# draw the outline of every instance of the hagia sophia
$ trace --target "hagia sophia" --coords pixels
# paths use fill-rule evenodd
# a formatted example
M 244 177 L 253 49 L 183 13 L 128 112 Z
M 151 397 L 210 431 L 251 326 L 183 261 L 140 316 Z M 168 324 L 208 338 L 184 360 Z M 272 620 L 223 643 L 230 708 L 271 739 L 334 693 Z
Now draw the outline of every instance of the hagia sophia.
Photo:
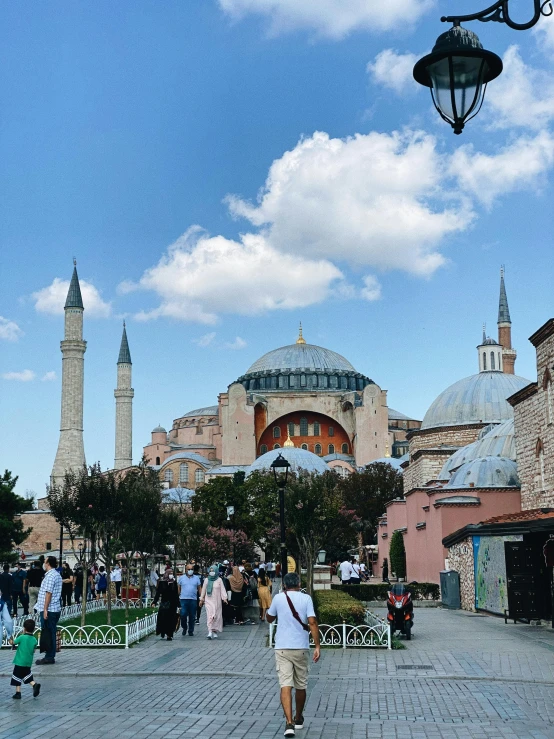
M 255 361 L 209 405 L 178 415 L 167 429 L 158 425 L 143 448 L 147 461 L 156 469 L 169 497 L 176 491 L 189 500 L 197 487 L 213 477 L 268 468 L 278 452 L 288 457 L 293 469 L 322 472 L 330 468 L 345 476 L 374 462 L 388 463 L 403 473 L 404 497 L 390 502 L 381 517 L 377 540 L 379 565 L 388 554 L 388 545 L 393 532 L 403 533 L 409 579 L 438 583 L 441 570 L 455 565 L 461 579 L 462 606 L 474 610 L 479 600 L 478 587 L 484 588 L 480 603 L 490 599 L 489 609 L 495 611 L 507 602 L 506 567 L 485 588 L 487 563 L 479 565 L 480 539 L 486 539 L 485 552 L 496 546 L 502 563 L 504 547 L 524 545 L 537 527 L 543 531 L 550 516 L 554 532 L 554 454 L 554 319 L 549 320 L 530 339 L 537 351 L 537 382 L 515 375 L 516 352 L 511 343 L 511 321 L 504 276 L 501 269 L 497 340 L 484 334 L 477 348 L 477 373 L 452 383 L 436 397 L 421 422 L 389 407 L 386 390 L 333 350 L 306 343 L 301 325 L 296 343 L 272 350 Z M 75 266 L 65 306 L 65 335 L 61 345 L 63 360 L 60 440 L 50 482 L 59 484 L 66 470 L 80 469 L 85 462 L 83 439 L 83 372 L 86 343 L 83 339 L 83 302 Z M 127 334 L 124 326 L 117 366 L 114 470 L 132 466 L 132 363 Z M 45 548 L 45 537 L 52 537 L 52 519 L 42 499 L 38 510 L 22 516 L 36 530 L 22 546 L 33 553 Z M 481 526 L 484 535 L 472 535 Z

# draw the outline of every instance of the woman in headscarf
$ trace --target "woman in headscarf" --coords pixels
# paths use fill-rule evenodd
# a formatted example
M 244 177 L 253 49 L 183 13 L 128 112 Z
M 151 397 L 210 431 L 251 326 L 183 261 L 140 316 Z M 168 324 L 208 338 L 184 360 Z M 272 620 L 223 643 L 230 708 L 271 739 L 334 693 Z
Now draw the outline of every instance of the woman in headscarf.
M 153 603 L 154 607 L 160 601 L 160 606 L 158 612 L 156 626 L 156 634 L 160 635 L 163 640 L 167 634 L 167 640 L 171 641 L 179 623 L 178 609 L 180 604 L 177 586 L 172 569 L 167 569 L 164 574 L 162 580 L 158 582 L 156 593 Z
M 244 620 L 242 612 L 242 607 L 244 603 L 244 598 L 247 590 L 247 586 L 238 566 L 233 566 L 232 573 L 228 578 L 231 589 L 231 605 L 235 612 L 235 623 L 240 625 L 244 624 Z
M 199 604 L 200 606 L 205 605 L 207 619 L 208 639 L 217 638 L 217 633 L 221 632 L 223 628 L 223 622 L 222 613 L 223 603 L 227 601 L 227 593 L 223 582 L 219 575 L 219 566 L 215 564 L 208 569 L 208 577 L 203 584 Z

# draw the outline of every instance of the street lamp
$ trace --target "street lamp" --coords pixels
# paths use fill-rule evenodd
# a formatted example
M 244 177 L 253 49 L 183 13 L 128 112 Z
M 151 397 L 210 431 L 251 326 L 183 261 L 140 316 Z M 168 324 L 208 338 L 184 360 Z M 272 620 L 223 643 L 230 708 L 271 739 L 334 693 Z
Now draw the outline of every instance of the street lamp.
M 418 61 L 414 67 L 413 74 L 416 81 L 430 88 L 434 105 L 442 118 L 452 126 L 455 134 L 460 134 L 466 122 L 477 115 L 482 105 L 487 83 L 499 76 L 503 67 L 502 60 L 494 53 L 484 49 L 476 34 L 455 22 L 453 27 L 439 36 L 432 52 Z
M 453 28 L 438 38 L 432 52 L 417 62 L 413 71 L 415 80 L 425 86 L 430 87 L 435 106 L 442 118 L 452 125 L 455 134 L 460 134 L 466 122 L 475 116 L 481 108 L 487 83 L 497 77 L 502 71 L 502 62 L 497 55 L 483 48 L 476 34 L 462 27 L 460 23 L 478 20 L 484 22 L 494 21 L 505 24 L 515 30 L 526 30 L 534 26 L 542 16 L 552 15 L 554 11 L 551 0 L 533 0 L 533 14 L 529 21 L 522 23 L 513 21 L 509 13 L 509 0 L 498 0 L 482 11 L 465 15 L 443 16 L 440 21 L 453 23 Z
M 273 471 L 275 481 L 279 489 L 279 505 L 280 527 L 280 550 L 281 578 L 283 579 L 287 572 L 287 559 L 285 521 L 285 491 L 289 470 L 291 466 L 289 462 L 279 453 L 277 457 L 270 466 Z

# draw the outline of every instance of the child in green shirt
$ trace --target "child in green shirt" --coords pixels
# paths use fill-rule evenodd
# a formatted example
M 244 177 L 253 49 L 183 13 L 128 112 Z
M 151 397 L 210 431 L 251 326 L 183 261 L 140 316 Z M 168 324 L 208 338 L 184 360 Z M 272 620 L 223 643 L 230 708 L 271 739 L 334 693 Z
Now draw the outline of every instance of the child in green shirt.
M 36 625 L 34 619 L 26 619 L 23 625 L 24 632 L 15 638 L 13 648 L 17 650 L 13 660 L 14 667 L 11 681 L 11 685 L 16 687 L 16 692 L 12 697 L 15 699 L 21 699 L 21 683 L 30 684 L 33 688 L 33 696 L 36 697 L 40 694 L 40 684 L 34 681 L 32 672 L 33 654 L 37 644 L 37 640 L 34 635 Z

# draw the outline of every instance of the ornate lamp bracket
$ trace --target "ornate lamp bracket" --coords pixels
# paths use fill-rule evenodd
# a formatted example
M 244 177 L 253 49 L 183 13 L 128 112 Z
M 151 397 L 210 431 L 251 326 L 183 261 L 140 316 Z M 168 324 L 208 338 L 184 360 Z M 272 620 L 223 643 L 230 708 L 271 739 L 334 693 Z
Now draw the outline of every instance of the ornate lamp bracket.
M 541 16 L 549 16 L 553 14 L 554 10 L 552 0 L 533 0 L 534 10 L 533 16 L 528 22 L 522 23 L 515 22 L 510 16 L 509 11 L 509 4 L 510 0 L 498 0 L 494 4 L 483 10 L 472 14 L 452 16 L 443 16 L 440 21 L 452 23 L 455 25 L 466 22 L 477 20 L 484 22 L 495 22 L 504 23 L 514 30 L 526 30 L 534 26 L 539 20 Z

